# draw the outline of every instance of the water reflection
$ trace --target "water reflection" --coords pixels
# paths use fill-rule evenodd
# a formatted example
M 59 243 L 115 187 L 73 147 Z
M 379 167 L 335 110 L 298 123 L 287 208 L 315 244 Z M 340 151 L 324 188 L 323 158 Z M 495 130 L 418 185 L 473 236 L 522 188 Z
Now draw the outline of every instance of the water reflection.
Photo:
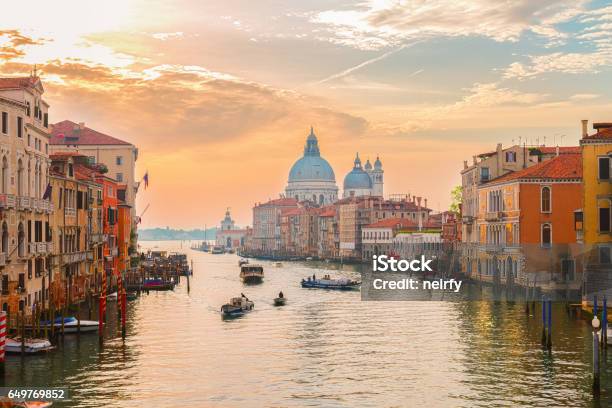
M 363 302 L 359 292 L 341 292 L 301 289 L 300 279 L 327 267 L 332 275 L 359 278 L 359 266 L 284 262 L 280 268 L 264 261 L 266 277 L 263 285 L 245 286 L 239 281 L 236 255 L 211 255 L 188 250 L 187 243 L 184 249 L 194 261 L 195 272 L 189 295 L 183 283 L 172 292 L 151 293 L 129 303 L 127 337 L 124 344 L 117 332 L 116 315 L 111 304 L 105 346 L 100 350 L 97 336 L 66 337 L 58 350 L 42 357 L 8 358 L 5 384 L 68 387 L 73 401 L 58 406 L 167 407 L 172 406 L 231 407 L 247 404 L 254 406 L 322 407 L 485 406 L 575 406 L 594 405 L 590 392 L 591 336 L 586 323 L 568 314 L 562 302 L 553 304 L 553 354 L 541 348 L 541 321 L 539 305 L 527 315 L 523 303 L 474 301 Z M 222 321 L 218 307 L 243 291 L 255 304 L 254 311 L 239 319 Z M 602 407 L 609 403 L 612 357 L 606 358 L 602 368 Z M 273 299 L 281 289 L 289 301 L 285 307 L 273 307 Z M 156 244 L 177 251 L 179 243 Z M 488 291 L 491 287 L 475 285 L 469 290 Z

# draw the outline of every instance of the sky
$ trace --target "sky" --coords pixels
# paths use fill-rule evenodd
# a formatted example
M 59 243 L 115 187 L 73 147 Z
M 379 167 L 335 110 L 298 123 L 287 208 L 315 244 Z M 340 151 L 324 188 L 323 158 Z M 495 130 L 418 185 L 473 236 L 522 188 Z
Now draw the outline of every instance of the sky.
M 403 0 L 324 1 L 234 0 L 230 1 L 172 0 L 69 0 L 35 1 L 6 3 L 0 16 L 0 76 L 29 75 L 35 63 L 45 88 L 51 123 L 68 119 L 135 144 L 140 152 L 136 172 L 137 180 L 148 170 L 151 185 L 137 196 L 137 213 L 149 204 L 141 226 L 189 228 L 217 225 L 228 206 L 239 225 L 251 224 L 253 204 L 277 197 L 285 188 L 290 167 L 300 156 L 311 125 L 318 137 L 322 155 L 333 166 L 339 188 L 358 151 L 362 159 L 380 157 L 385 171 L 385 192 L 423 195 L 434 210 L 448 209 L 451 188 L 459 184 L 463 161 L 478 153 L 494 150 L 497 143 L 514 144 L 578 145 L 581 119 L 612 121 L 612 4 L 600 1 Z

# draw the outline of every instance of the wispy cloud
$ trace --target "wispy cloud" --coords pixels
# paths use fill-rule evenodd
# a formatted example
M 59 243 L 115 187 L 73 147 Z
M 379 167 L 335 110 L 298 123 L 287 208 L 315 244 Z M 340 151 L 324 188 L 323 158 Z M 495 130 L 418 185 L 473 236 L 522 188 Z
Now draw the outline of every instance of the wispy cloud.
M 350 68 L 344 70 L 338 73 L 334 74 L 316 82 L 316 84 L 322 84 L 333 80 L 338 79 L 351 74 L 363 68 L 375 63 L 383 60 L 405 49 L 414 46 L 422 41 L 416 41 L 409 44 L 405 44 L 399 47 L 392 50 L 386 52 L 376 57 L 372 58 Z

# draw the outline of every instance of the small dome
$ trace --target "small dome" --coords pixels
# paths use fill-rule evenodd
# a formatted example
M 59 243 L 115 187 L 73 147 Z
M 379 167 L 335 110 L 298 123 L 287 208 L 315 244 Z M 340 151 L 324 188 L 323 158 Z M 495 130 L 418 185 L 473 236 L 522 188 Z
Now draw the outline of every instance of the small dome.
M 364 169 L 365 168 L 366 171 L 368 171 L 372 169 L 372 166 L 368 158 L 366 162 Z
M 359 189 L 372 189 L 372 181 L 370 177 L 361 167 L 361 162 L 357 153 L 354 163 L 354 168 L 346 176 L 344 180 L 344 190 Z
M 381 170 L 382 168 L 382 163 L 379 158 L 378 156 L 377 156 L 374 166 L 375 169 L 377 170 Z

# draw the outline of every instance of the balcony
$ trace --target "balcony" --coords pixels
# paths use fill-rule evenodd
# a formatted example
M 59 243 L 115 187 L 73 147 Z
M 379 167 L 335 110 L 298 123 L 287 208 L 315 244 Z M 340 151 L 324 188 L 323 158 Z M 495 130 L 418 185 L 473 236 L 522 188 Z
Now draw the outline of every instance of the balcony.
M 47 242 L 45 243 L 46 247 L 46 253 L 48 253 L 50 254 L 54 252 L 54 249 L 53 242 Z
M 465 224 L 473 224 L 474 220 L 474 217 L 472 216 L 467 216 L 467 215 L 462 217 L 462 223 Z
M 497 221 L 501 219 L 502 217 L 502 212 L 500 211 L 492 211 L 494 212 L 489 212 L 485 213 L 485 220 L 488 221 Z
M 16 203 L 15 196 L 10 194 L 0 194 L 0 208 L 14 208 Z
M 90 243 L 100 243 L 104 242 L 105 239 L 104 234 L 96 233 L 89 235 L 89 239 Z
M 110 251 L 110 255 L 114 257 L 118 256 L 118 248 L 112 248 Z
M 65 213 L 65 216 L 68 217 L 75 217 L 76 215 L 76 209 L 74 208 L 66 208 L 64 209 Z
M 32 209 L 32 201 L 29 197 L 21 196 L 17 196 L 17 209 L 20 210 L 26 210 L 28 211 Z
M 76 252 L 72 253 L 68 253 L 62 254 L 62 263 L 66 264 L 70 263 L 74 263 L 81 262 L 86 260 L 86 252 Z
M 39 242 L 38 244 L 37 242 L 37 252 L 40 254 L 46 254 L 47 252 L 47 243 L 43 242 Z
M 88 251 L 86 254 L 86 259 L 89 261 L 93 261 L 94 259 L 94 253 L 92 251 Z

